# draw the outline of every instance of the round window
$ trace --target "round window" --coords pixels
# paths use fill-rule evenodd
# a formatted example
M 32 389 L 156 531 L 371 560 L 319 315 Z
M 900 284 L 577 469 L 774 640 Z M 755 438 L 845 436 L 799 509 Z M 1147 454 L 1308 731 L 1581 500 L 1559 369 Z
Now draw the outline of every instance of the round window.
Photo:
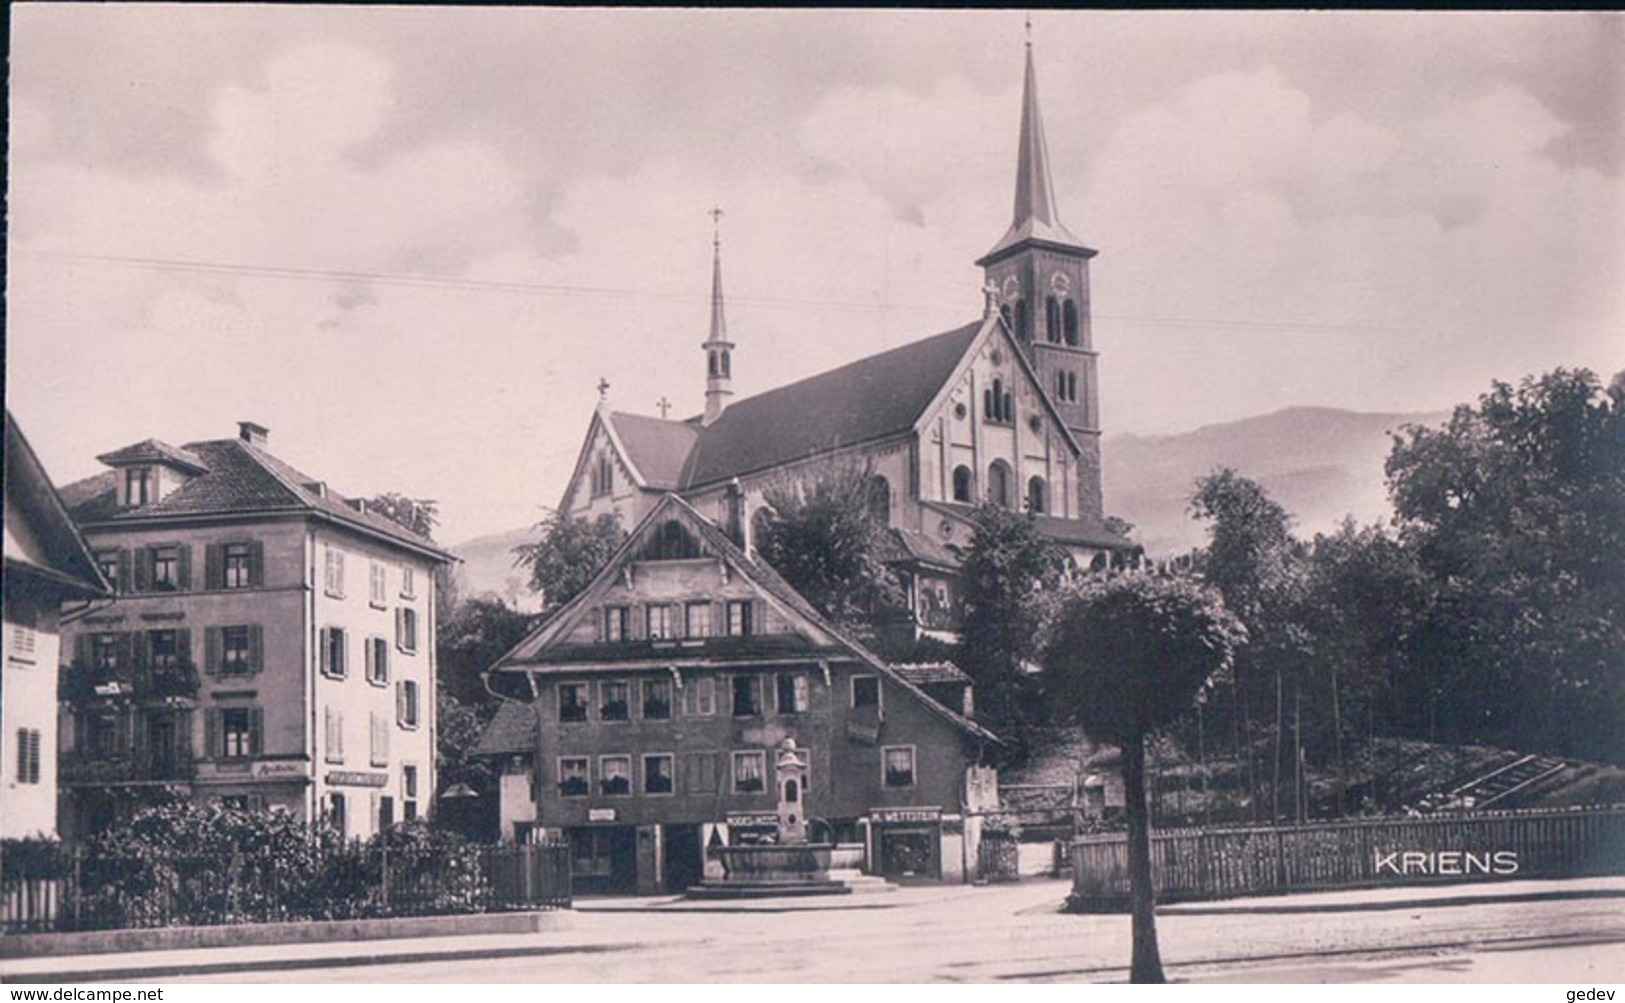
M 1042 426 L 1042 419 L 1036 414 L 1029 417 L 1028 423 L 1031 430 L 1035 433 L 1041 432 Z
M 954 414 L 957 420 L 963 420 L 967 417 L 968 411 L 967 407 L 963 402 L 959 402 L 954 405 Z

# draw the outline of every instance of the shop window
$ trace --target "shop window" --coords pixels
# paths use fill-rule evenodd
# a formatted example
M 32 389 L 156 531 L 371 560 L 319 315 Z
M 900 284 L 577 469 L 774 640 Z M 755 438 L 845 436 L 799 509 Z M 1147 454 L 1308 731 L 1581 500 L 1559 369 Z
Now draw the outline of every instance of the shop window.
M 584 683 L 560 683 L 558 687 L 558 721 L 563 722 L 585 722 L 588 718 L 588 686 Z
M 626 721 L 630 719 L 630 686 L 623 681 L 601 683 L 601 695 L 600 718 L 604 721 Z
M 670 794 L 674 792 L 674 756 L 670 754 L 648 754 L 643 756 L 643 793 L 648 794 Z
M 559 759 L 559 778 L 558 785 L 561 796 L 568 797 L 586 797 L 589 793 L 588 759 L 584 757 L 568 757 Z
M 915 783 L 915 749 L 911 746 L 887 747 L 882 750 L 883 762 L 883 786 L 890 788 L 914 787 Z
M 672 718 L 672 682 L 668 679 L 653 679 L 644 681 L 642 696 L 642 718 L 653 720 L 663 720 Z
M 766 761 L 765 752 L 759 751 L 734 752 L 732 757 L 733 775 L 733 789 L 735 793 L 759 793 L 765 790 Z
M 623 796 L 631 794 L 631 757 L 624 755 L 600 756 L 600 785 L 601 793 L 606 796 Z

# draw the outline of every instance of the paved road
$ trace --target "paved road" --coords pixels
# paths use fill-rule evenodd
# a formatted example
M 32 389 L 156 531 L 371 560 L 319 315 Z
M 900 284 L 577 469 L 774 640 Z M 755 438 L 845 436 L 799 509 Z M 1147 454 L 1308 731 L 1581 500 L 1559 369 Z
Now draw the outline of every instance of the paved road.
M 1067 888 L 1061 882 L 1040 881 L 1002 887 L 933 887 L 845 899 L 849 908 L 775 912 L 701 912 L 656 908 L 605 912 L 609 902 L 587 903 L 569 932 L 550 936 L 576 949 L 536 956 L 204 976 L 179 981 L 332 982 L 884 982 L 1113 981 L 1125 978 L 1130 943 L 1126 916 L 1067 916 L 1055 911 Z M 1625 980 L 1625 898 L 1590 899 L 1284 913 L 1170 909 L 1158 918 L 1163 957 L 1171 979 L 1194 981 L 1501 981 L 1593 983 Z

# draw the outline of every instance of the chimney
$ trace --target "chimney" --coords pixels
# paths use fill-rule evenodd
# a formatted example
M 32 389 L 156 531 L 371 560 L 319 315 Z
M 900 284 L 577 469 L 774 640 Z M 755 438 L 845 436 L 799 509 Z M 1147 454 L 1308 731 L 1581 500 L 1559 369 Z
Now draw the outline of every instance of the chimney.
M 737 477 L 731 480 L 727 487 L 728 532 L 734 541 L 747 556 L 753 557 L 749 521 L 747 517 L 747 507 L 743 490 Z
M 241 441 L 260 448 L 267 448 L 269 429 L 254 422 L 248 421 L 238 421 L 239 437 Z

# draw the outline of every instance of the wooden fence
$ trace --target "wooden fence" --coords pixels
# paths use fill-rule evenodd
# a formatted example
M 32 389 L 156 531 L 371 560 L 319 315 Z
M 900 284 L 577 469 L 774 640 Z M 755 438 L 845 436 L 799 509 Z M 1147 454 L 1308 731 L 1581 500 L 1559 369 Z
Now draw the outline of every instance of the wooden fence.
M 1153 884 L 1160 903 L 1379 886 L 1625 874 L 1625 805 L 1577 809 L 1489 812 L 1417 817 L 1361 819 L 1293 826 L 1163 830 L 1151 834 Z M 1129 894 L 1126 837 L 1124 833 L 1083 836 L 1073 842 L 1074 890 L 1070 904 L 1079 909 L 1120 907 Z
M 572 904 L 571 863 L 567 842 L 470 847 L 464 852 L 426 857 L 379 849 L 350 848 L 326 858 L 303 862 L 321 876 L 314 885 L 311 874 L 289 871 L 289 862 L 239 853 L 229 857 L 185 855 L 128 861 L 75 856 L 67 866 L 65 876 L 53 878 L 0 877 L 0 933 L 15 933 L 272 922 L 318 919 L 393 917 L 569 908 Z

